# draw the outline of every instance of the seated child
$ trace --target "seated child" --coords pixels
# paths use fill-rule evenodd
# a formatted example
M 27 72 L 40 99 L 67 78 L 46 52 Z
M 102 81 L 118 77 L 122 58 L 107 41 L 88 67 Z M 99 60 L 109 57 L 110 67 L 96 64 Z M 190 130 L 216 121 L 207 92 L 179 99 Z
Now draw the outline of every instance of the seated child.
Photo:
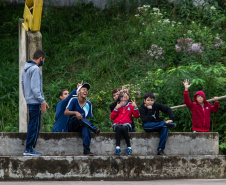
M 136 117 L 134 118 L 139 118 L 139 112 L 136 104 L 135 101 L 130 100 L 128 93 L 122 92 L 119 95 L 118 99 L 118 103 L 112 112 L 110 117 L 113 121 L 113 128 L 115 133 L 116 131 L 116 150 L 115 154 L 118 155 L 122 154 L 121 153 L 120 144 L 121 135 L 123 134 L 124 137 L 127 145 L 126 155 L 132 155 L 132 150 L 130 140 L 129 131 L 131 130 L 132 126 L 131 127 L 132 120 L 132 116 Z
M 118 101 L 118 97 L 120 93 L 120 92 L 124 92 L 128 93 L 128 89 L 124 89 L 123 85 L 122 88 L 123 89 L 116 88 L 112 90 L 112 97 L 115 102 L 113 102 L 110 106 L 110 111 L 113 112 L 113 111 L 116 106 L 118 102 L 117 99 Z M 131 122 L 132 130 L 131 128 L 130 132 L 135 132 L 135 124 L 132 118 L 132 124 Z
M 208 132 L 210 127 L 210 113 L 213 112 L 218 112 L 219 108 L 219 102 L 217 101 L 217 97 L 214 97 L 215 103 L 214 101 L 214 106 L 207 102 L 205 98 L 205 95 L 203 91 L 197 91 L 193 98 L 195 102 L 191 102 L 189 96 L 188 90 L 191 85 L 191 83 L 189 86 L 189 79 L 187 80 L 186 78 L 183 83 L 185 88 L 184 95 L 184 102 L 187 106 L 192 112 L 192 121 L 193 129 L 192 127 L 193 132 Z
M 93 154 L 90 150 L 91 136 L 91 131 L 98 135 L 100 133 L 100 129 L 95 126 L 90 122 L 86 119 L 93 116 L 92 115 L 92 106 L 91 102 L 86 99 L 88 95 L 88 91 L 90 88 L 90 84 L 86 83 L 84 84 L 78 88 L 77 93 L 78 93 L 78 97 L 72 98 L 69 102 L 64 113 L 65 115 L 70 116 L 69 120 L 67 124 L 68 130 L 70 132 L 78 132 L 82 133 L 83 144 L 83 148 L 84 150 L 83 154 L 89 156 L 93 156 Z
M 176 125 L 173 121 L 175 117 L 170 107 L 163 105 L 157 102 L 155 102 L 155 97 L 153 93 L 149 92 L 144 95 L 144 102 L 141 106 L 140 111 L 140 116 L 143 122 L 143 127 L 144 131 L 149 132 L 160 132 L 160 140 L 159 145 L 157 149 L 157 155 L 166 155 L 164 152 L 165 146 L 168 136 L 168 127 L 176 128 Z M 166 113 L 169 115 L 170 120 L 164 121 L 160 118 L 159 117 L 159 111 Z

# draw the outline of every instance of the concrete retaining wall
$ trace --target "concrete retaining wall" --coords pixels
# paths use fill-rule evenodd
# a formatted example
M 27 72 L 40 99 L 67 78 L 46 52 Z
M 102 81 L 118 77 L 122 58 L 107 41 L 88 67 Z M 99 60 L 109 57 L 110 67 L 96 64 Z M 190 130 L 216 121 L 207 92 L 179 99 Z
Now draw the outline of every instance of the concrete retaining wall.
M 127 156 L 118 157 L 114 156 L 96 156 L 92 157 L 80 156 L 57 156 L 29 157 L 24 157 L 20 156 L 16 157 L 0 157 L 0 180 L 140 180 L 163 179 L 190 178 L 198 179 L 199 178 L 226 178 L 226 156 L 216 156 L 218 155 L 207 156 L 201 155 L 203 156 Z
M 169 136 L 166 144 L 165 153 L 169 155 L 217 155 L 219 152 L 219 134 L 210 132 L 204 133 L 190 133 L 182 132 L 184 133 L 170 132 Z M 82 155 L 83 151 L 81 133 L 40 133 L 36 148 L 36 150 L 41 152 L 45 155 L 52 156 L 62 156 L 71 155 L 75 156 Z M 133 151 L 133 155 L 155 155 L 158 146 L 159 140 L 159 133 L 130 133 L 131 139 L 131 143 Z M 4 155 L 9 156 L 13 155 L 17 156 L 22 155 L 26 142 L 26 133 L 0 133 L 0 155 L 3 156 Z M 98 136 L 92 134 L 92 139 L 90 148 L 92 152 L 96 155 L 106 156 L 109 155 L 113 155 L 115 148 L 115 133 L 102 133 Z M 122 137 L 121 142 L 121 148 L 124 155 L 126 149 L 126 145 L 124 140 Z

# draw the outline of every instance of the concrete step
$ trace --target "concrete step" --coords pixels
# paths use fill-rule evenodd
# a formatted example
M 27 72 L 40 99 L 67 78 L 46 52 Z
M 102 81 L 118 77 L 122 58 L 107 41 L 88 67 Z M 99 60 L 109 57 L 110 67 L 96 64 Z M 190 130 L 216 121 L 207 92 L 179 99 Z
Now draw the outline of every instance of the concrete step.
M 168 138 L 166 145 L 165 153 L 169 155 L 215 155 L 219 154 L 219 134 L 215 132 L 198 133 L 186 132 L 170 132 Z M 81 135 L 80 133 L 40 133 L 38 141 L 36 146 L 36 150 L 43 153 L 45 155 L 51 156 L 55 156 L 82 155 L 83 151 Z M 155 155 L 156 151 L 159 141 L 159 133 L 130 133 L 132 149 L 133 149 L 133 155 Z M 1 132 L 0 135 L 0 156 L 4 155 L 9 156 L 21 156 L 25 148 L 26 140 L 26 133 L 5 133 Z M 115 133 L 102 133 L 98 136 L 92 133 L 92 139 L 90 147 L 92 152 L 96 155 L 101 155 L 105 156 L 107 155 L 112 156 L 115 150 Z M 123 153 L 125 153 L 126 145 L 124 140 L 122 137 L 121 142 L 121 148 Z
M 179 179 L 183 178 L 198 179 L 226 178 L 226 156 L 220 155 L 203 155 L 163 156 L 151 155 L 153 156 L 95 156 L 91 157 L 83 156 L 48 156 L 34 157 L 12 156 L 0 156 L 0 180 L 141 180 L 164 179 Z

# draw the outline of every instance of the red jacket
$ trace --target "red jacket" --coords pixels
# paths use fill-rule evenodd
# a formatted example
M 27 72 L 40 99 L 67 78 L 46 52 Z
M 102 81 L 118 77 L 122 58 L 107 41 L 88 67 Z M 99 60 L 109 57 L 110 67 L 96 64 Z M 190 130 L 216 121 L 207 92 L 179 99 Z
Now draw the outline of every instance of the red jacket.
M 210 125 L 210 113 L 213 112 L 218 112 L 219 108 L 219 102 L 215 102 L 214 105 L 214 106 L 207 102 L 205 98 L 205 95 L 203 91 L 199 91 L 193 96 L 194 102 L 191 102 L 189 98 L 189 94 L 188 91 L 184 91 L 184 102 L 192 112 L 192 119 L 193 129 L 191 130 L 196 131 L 205 132 L 209 131 Z M 198 104 L 195 98 L 196 95 L 201 95 L 204 99 L 204 108 L 203 106 Z
M 122 107 L 121 106 L 118 110 L 114 109 L 111 114 L 110 117 L 113 121 L 114 119 L 113 123 L 115 124 L 132 123 L 132 114 L 135 118 L 139 118 L 139 112 L 138 108 L 135 109 L 129 102 L 126 106 Z

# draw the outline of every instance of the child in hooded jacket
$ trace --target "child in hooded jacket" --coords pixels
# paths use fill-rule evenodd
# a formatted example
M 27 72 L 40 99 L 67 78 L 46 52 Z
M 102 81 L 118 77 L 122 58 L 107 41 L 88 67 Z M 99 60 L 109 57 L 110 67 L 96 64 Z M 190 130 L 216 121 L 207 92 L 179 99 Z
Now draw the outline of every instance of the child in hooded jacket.
M 120 142 L 121 135 L 123 135 L 125 139 L 127 146 L 126 154 L 129 155 L 133 154 L 132 153 L 132 150 L 130 141 L 129 132 L 132 128 L 131 124 L 132 122 L 132 116 L 134 116 L 134 118 L 139 118 L 139 112 L 136 104 L 135 101 L 130 100 L 128 93 L 124 92 L 121 92 L 119 95 L 118 99 L 119 101 L 112 112 L 110 116 L 110 117 L 113 121 L 113 128 L 116 133 L 116 150 L 115 154 L 117 155 L 121 155 Z
M 200 91 L 196 92 L 193 98 L 194 102 L 191 102 L 189 96 L 188 90 L 191 85 L 191 83 L 189 86 L 189 79 L 187 80 L 186 78 L 183 83 L 185 88 L 184 95 L 184 102 L 187 106 L 192 112 L 192 121 L 193 129 L 192 127 L 193 132 L 208 132 L 210 127 L 210 113 L 213 112 L 218 112 L 219 108 L 219 102 L 217 101 L 217 97 L 214 97 L 214 106 L 207 102 L 203 91 Z

